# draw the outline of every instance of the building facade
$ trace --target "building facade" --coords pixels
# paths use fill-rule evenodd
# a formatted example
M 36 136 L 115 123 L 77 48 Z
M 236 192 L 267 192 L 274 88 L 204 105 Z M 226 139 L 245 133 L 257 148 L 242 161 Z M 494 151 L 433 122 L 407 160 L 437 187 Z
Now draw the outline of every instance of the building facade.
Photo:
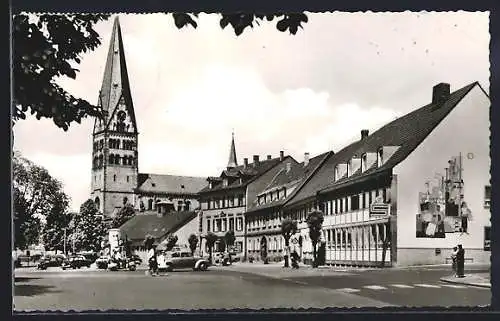
M 104 118 L 95 120 L 93 132 L 92 168 L 91 179 L 91 197 L 105 217 L 112 218 L 124 204 L 130 203 L 138 210 L 143 211 L 147 209 L 154 210 L 157 203 L 163 201 L 173 201 L 178 211 L 190 210 L 198 207 L 197 192 L 205 186 L 206 182 L 204 178 L 180 176 L 151 174 L 143 174 L 139 172 L 138 155 L 138 129 L 128 76 L 123 42 L 119 20 L 115 17 L 102 84 L 98 99 L 98 104 L 103 110 Z
M 269 154 L 265 160 L 261 160 L 258 155 L 253 155 L 253 162 L 249 163 L 247 158 L 244 158 L 244 163 L 238 167 L 233 134 L 231 143 L 229 160 L 226 169 L 217 177 L 207 177 L 208 185 L 199 194 L 202 214 L 200 217 L 201 222 L 200 227 L 201 247 L 202 251 L 207 252 L 208 250 L 204 236 L 208 233 L 214 233 L 219 239 L 215 245 L 215 251 L 221 251 L 225 250 L 224 237 L 228 231 L 234 231 L 236 239 L 234 245 L 234 249 L 240 256 L 244 257 L 246 253 L 246 232 L 245 213 L 247 209 L 249 198 L 254 192 L 255 181 L 272 170 L 280 163 L 287 159 L 281 151 L 279 158 L 272 158 Z
M 291 157 L 279 166 L 258 178 L 251 186 L 254 192 L 249 199 L 247 211 L 245 217 L 247 236 L 247 257 L 259 261 L 281 261 L 287 253 L 286 245 L 281 229 L 281 222 L 283 219 L 283 206 L 300 188 L 300 187 L 306 180 L 327 157 L 332 152 L 328 152 L 309 159 L 309 153 L 305 153 L 303 163 L 298 163 Z
M 466 251 L 466 260 L 472 262 L 489 263 L 490 196 L 489 119 L 489 97 L 476 82 L 451 93 L 448 84 L 435 85 L 431 103 L 397 119 L 369 135 L 367 130 L 363 130 L 360 139 L 333 155 L 293 199 L 285 205 L 285 212 L 298 220 L 304 240 L 304 258 L 308 256 L 311 245 L 304 220 L 312 209 L 319 209 L 325 213 L 322 240 L 327 263 L 337 265 L 370 266 L 403 266 L 425 264 L 448 263 L 452 247 L 462 243 Z

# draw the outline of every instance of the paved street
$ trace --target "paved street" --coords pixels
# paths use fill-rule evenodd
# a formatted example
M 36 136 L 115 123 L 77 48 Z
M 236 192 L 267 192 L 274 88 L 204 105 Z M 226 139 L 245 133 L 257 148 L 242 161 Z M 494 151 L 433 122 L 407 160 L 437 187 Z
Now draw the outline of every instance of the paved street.
M 53 269 L 46 271 L 16 271 L 16 282 L 14 292 L 15 311 L 52 310 L 62 310 L 149 309 L 190 309 L 273 308 L 295 308 L 413 306 L 467 306 L 490 305 L 490 289 L 459 285 L 447 284 L 439 281 L 439 277 L 450 274 L 448 268 L 423 269 L 346 271 L 323 270 L 304 268 L 297 271 L 285 270 L 278 266 L 267 267 L 235 266 L 228 268 L 214 267 L 206 272 L 183 271 L 170 273 L 166 276 L 152 277 L 145 275 L 144 271 L 126 272 L 111 272 L 86 270 L 64 271 Z

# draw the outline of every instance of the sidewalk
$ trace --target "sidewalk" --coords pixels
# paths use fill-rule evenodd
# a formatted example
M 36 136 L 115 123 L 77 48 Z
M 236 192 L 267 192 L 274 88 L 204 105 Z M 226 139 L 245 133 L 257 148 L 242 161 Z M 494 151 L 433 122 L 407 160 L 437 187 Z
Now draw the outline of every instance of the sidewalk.
M 345 269 L 325 268 L 317 268 L 313 269 L 310 265 L 305 265 L 303 264 L 299 265 L 299 269 L 285 268 L 283 263 L 273 263 L 269 264 L 257 263 L 235 263 L 230 266 L 220 266 L 214 265 L 209 268 L 210 269 L 222 271 L 231 271 L 254 274 L 268 277 L 281 279 L 312 276 L 324 276 L 341 275 L 343 276 L 352 275 L 351 271 L 346 271 Z M 353 270 L 352 272 L 357 272 Z
M 451 276 L 443 277 L 439 280 L 447 283 L 460 284 L 474 286 L 487 288 L 491 288 L 491 282 L 489 273 L 469 273 L 462 278 L 458 278 L 453 275 Z

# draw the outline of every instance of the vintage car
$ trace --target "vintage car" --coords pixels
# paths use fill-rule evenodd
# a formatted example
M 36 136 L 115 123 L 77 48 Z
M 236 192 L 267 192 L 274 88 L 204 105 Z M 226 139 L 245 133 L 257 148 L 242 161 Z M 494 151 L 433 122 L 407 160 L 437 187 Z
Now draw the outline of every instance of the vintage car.
M 49 267 L 60 267 L 63 263 L 66 258 L 63 254 L 58 254 L 56 255 L 47 255 L 43 257 L 40 261 L 37 266 L 38 269 L 43 270 L 47 269 Z
M 111 258 L 108 256 L 100 256 L 95 262 L 98 269 L 106 269 L 108 268 L 108 264 L 111 262 Z
M 172 271 L 176 269 L 192 269 L 196 271 L 206 271 L 209 265 L 209 261 L 204 258 L 200 257 L 194 256 L 188 251 L 174 251 L 172 252 L 166 252 L 157 256 L 158 266 L 158 271 L 161 272 L 165 271 L 167 272 Z
M 86 258 L 86 257 L 82 255 L 78 255 L 76 256 L 72 256 L 65 260 L 61 266 L 62 270 L 71 269 L 80 269 L 81 267 L 85 267 L 90 268 L 92 261 Z

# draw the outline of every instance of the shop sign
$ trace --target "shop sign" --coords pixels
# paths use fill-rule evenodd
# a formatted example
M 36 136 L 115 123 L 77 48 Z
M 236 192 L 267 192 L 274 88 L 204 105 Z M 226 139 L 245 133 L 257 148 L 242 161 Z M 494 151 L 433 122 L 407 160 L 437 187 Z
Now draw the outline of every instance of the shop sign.
M 391 215 L 390 214 L 390 206 L 389 204 L 381 203 L 373 203 L 370 207 L 370 216 L 379 216 L 383 217 Z

